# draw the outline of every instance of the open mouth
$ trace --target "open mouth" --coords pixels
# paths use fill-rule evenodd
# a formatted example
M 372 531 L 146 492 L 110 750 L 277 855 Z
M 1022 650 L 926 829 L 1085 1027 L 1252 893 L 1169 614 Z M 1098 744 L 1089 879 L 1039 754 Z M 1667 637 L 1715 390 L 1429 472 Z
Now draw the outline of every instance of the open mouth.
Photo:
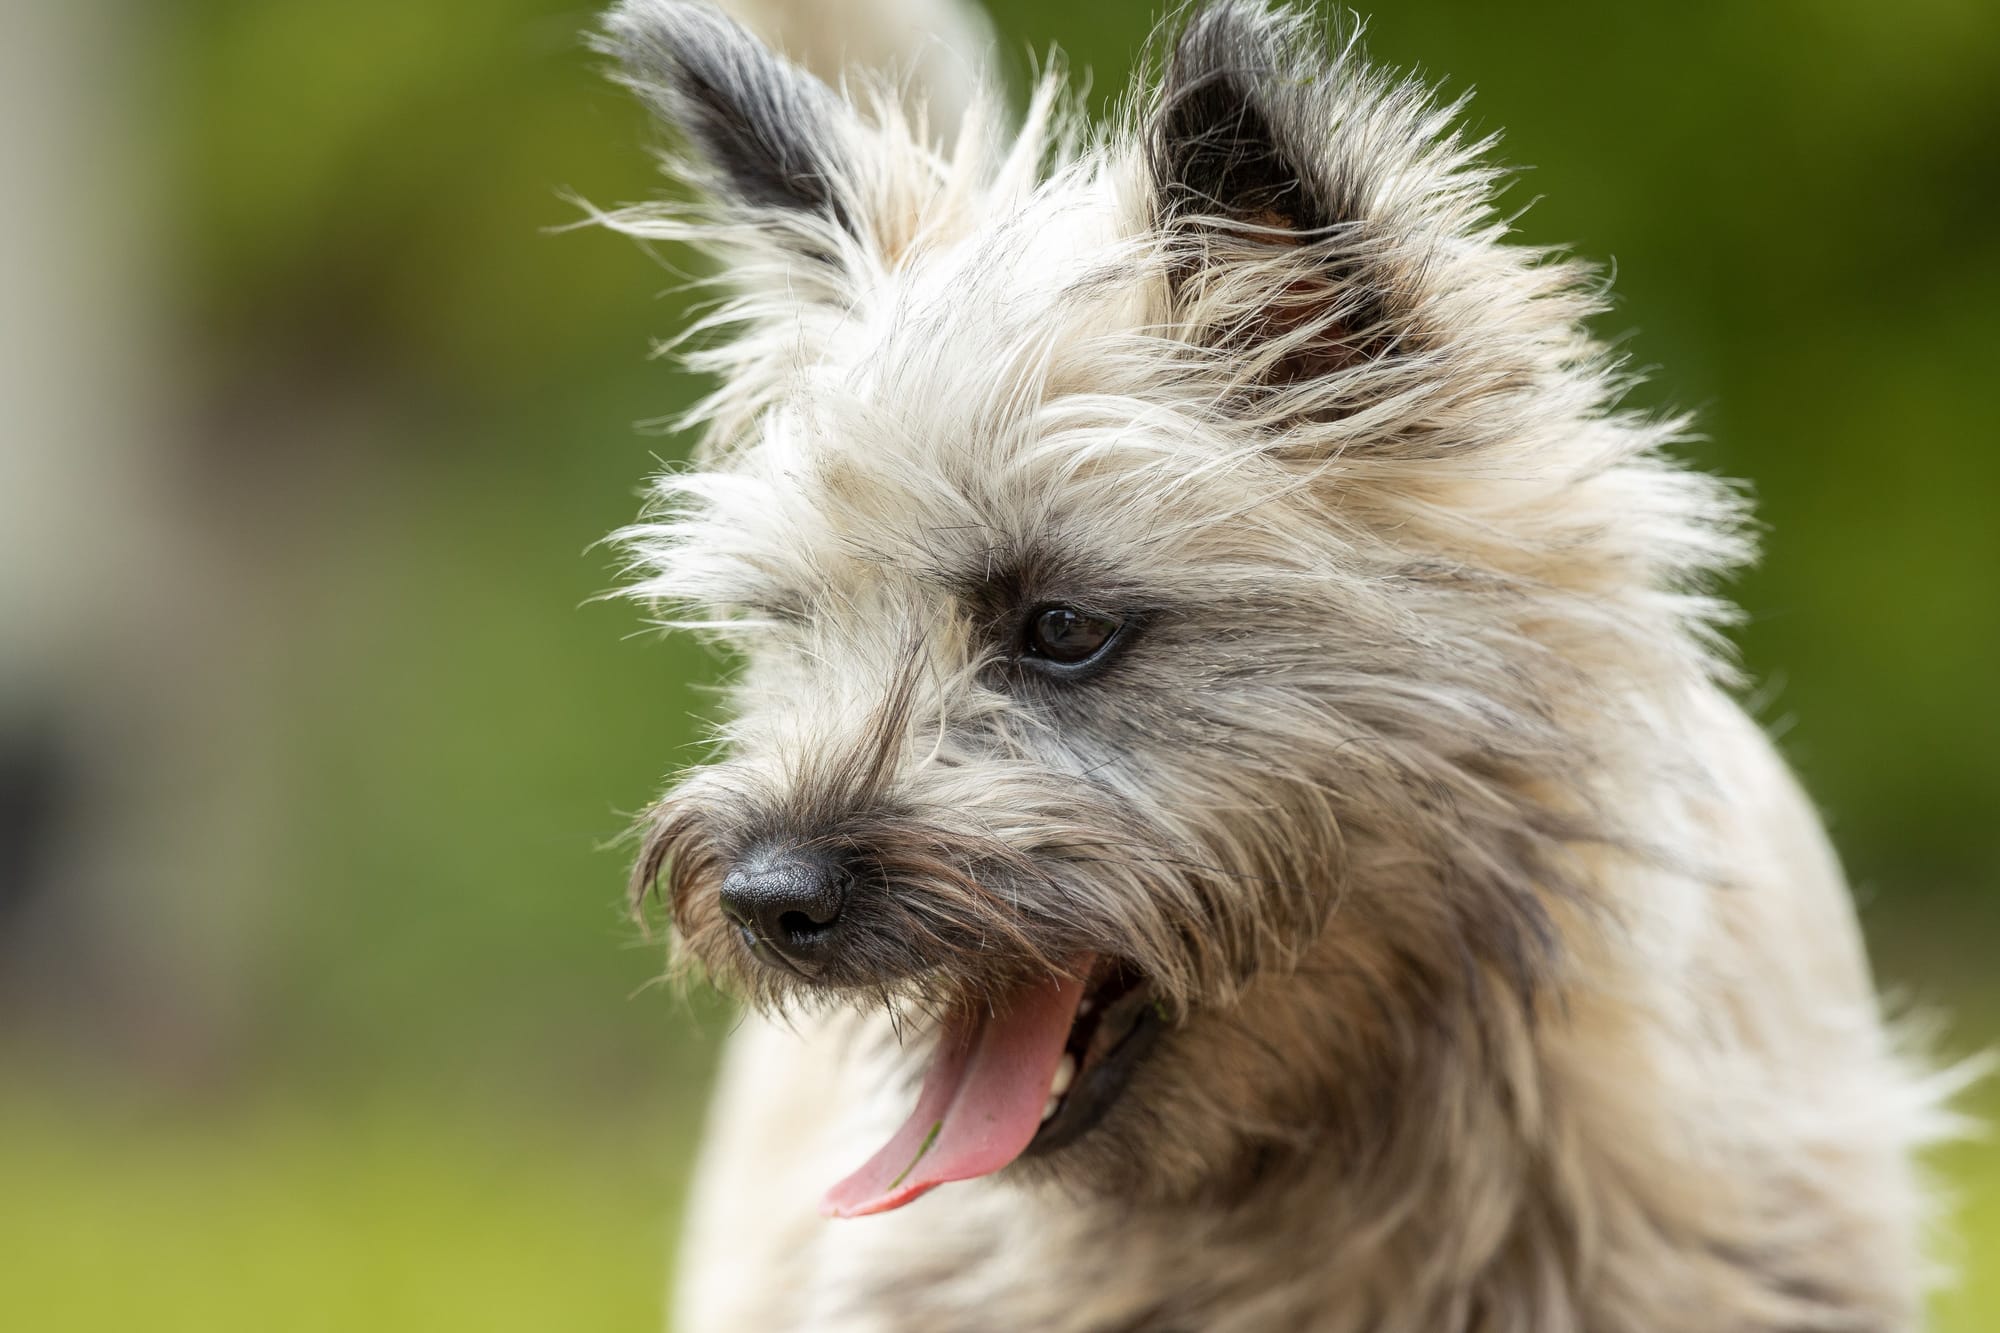
M 1125 1090 L 1133 1072 L 1149 1052 L 1163 1026 L 1161 1011 L 1145 979 L 1129 968 L 1114 963 L 1101 964 L 1083 992 L 1042 1113 L 1041 1124 L 1022 1156 L 1042 1155 L 1068 1145 L 1094 1128 Z
M 900 1207 L 941 1184 L 994 1173 L 1025 1154 L 1046 1154 L 1072 1143 L 1096 1126 L 1119 1098 L 1165 1025 L 1149 985 L 1135 972 L 1113 960 L 1079 959 L 1077 976 L 1025 986 L 982 1010 L 946 1022 L 913 1112 L 880 1151 L 826 1194 L 821 1211 L 839 1217 L 863 1216 Z

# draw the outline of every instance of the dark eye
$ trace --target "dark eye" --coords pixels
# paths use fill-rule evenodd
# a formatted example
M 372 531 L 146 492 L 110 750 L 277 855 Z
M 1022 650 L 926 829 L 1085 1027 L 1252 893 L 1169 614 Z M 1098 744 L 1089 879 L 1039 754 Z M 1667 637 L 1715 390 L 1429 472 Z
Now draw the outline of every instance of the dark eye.
M 1025 656 L 1064 666 L 1081 665 L 1099 656 L 1117 636 L 1122 626 L 1120 621 L 1064 606 L 1044 608 L 1035 614 L 1027 626 Z

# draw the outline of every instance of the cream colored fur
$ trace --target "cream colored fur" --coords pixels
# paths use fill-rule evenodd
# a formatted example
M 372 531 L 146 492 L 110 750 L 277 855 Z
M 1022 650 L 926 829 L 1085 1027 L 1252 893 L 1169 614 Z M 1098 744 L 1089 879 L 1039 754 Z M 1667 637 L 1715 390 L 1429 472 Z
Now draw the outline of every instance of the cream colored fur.
M 726 1058 L 676 1272 L 676 1327 L 703 1330 L 1326 1330 L 1330 1333 L 1887 1333 L 1919 1324 L 1923 1206 L 1909 1154 L 1939 1127 L 1935 1093 L 1886 1035 L 1840 871 L 1810 804 L 1733 695 L 1714 581 L 1749 557 L 1736 491 L 1671 459 L 1681 426 L 1619 409 L 1622 372 L 1584 327 L 1600 298 L 1587 268 L 1510 243 L 1488 205 L 1497 178 L 1426 92 L 1373 71 L 1350 43 L 1270 110 L 1279 131 L 1324 147 L 1308 174 L 1349 212 L 1329 229 L 1162 200 L 1159 102 L 1102 135 L 1075 127 L 1051 78 L 1014 131 L 973 91 L 951 149 L 935 150 L 887 94 L 815 131 L 838 214 L 739 205 L 709 162 L 715 209 L 636 209 L 607 219 L 625 232 L 709 249 L 729 290 L 688 359 L 716 381 L 698 464 L 660 480 L 654 512 L 625 535 L 639 596 L 740 651 L 715 763 L 689 774 L 651 819 L 641 885 L 664 873 L 684 956 L 755 1002 Z M 1001 968 L 1079 945 L 1119 951 L 1152 977 L 1177 1026 L 1089 1147 L 941 1190 L 882 1218 L 821 1220 L 818 1194 L 879 1146 L 908 1108 L 936 1007 L 1000 985 Z M 1021 921 L 922 878 L 892 887 L 998 931 L 995 959 L 937 956 L 860 1008 L 757 970 L 709 905 L 735 828 L 780 806 L 839 821 L 869 803 L 894 808 L 890 837 L 935 839 L 966 865 L 1062 865 L 1020 885 Z M 1158 608 L 1121 675 L 1059 703 L 1007 691 L 964 578 L 1057 547 L 1092 596 Z M 1298 22 L 1237 4 L 1200 37 L 1272 53 L 1276 81 L 1321 40 Z M 613 22 L 622 50 L 684 20 L 678 6 L 634 1 Z M 642 55 L 633 78 L 672 107 Z M 1118 849 L 1079 872 L 1077 848 Z

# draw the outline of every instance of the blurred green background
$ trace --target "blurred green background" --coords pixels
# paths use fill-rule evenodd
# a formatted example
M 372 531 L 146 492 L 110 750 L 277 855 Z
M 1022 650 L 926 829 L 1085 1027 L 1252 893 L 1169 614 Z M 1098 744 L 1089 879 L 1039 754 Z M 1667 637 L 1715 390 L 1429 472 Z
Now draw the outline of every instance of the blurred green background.
M 632 608 L 588 601 L 614 581 L 596 539 L 631 516 L 642 477 L 682 442 L 634 427 L 683 407 L 698 387 L 645 352 L 682 320 L 675 255 L 578 230 L 566 190 L 607 205 L 654 193 L 642 118 L 578 45 L 592 11 L 542 0 L 200 0 L 19 4 L 0 39 L 6 151 L 4 373 L 7 641 L 0 653 L 0 1328 L 26 1330 L 646 1329 L 656 1327 L 678 1199 L 725 1010 L 653 985 L 662 954 L 623 919 L 621 827 L 687 755 L 713 660 L 643 633 Z M 1994 405 L 2000 318 L 2000 8 L 1985 0 L 1684 5 L 1424 0 L 1372 16 L 1375 54 L 1477 94 L 1474 126 L 1504 129 L 1522 235 L 1615 260 L 1622 305 L 1602 326 L 1660 373 L 1641 398 L 1701 411 L 1700 463 L 1755 483 L 1769 555 L 1739 587 L 1758 707 L 1823 803 L 1852 872 L 1884 981 L 1913 1007 L 1944 1011 L 1939 1049 L 1964 1055 L 2000 1032 L 2000 706 L 2000 446 Z M 1092 74 L 1093 103 L 1118 94 L 1152 8 L 1017 0 L 993 6 L 1016 71 L 1053 41 Z M 2000 1327 L 2000 1153 L 1973 1142 L 1934 1159 L 1963 1205 L 1964 1287 L 1937 1302 L 1942 1330 Z

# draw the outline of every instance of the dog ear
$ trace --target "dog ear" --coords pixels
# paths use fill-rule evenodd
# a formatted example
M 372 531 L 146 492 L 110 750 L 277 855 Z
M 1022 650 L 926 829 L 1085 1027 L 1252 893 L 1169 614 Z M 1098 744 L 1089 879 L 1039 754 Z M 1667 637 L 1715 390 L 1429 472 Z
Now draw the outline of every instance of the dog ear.
M 1311 25 L 1295 15 L 1247 0 L 1218 0 L 1199 9 L 1180 31 L 1167 62 L 1150 120 L 1147 146 L 1157 224 L 1169 247 L 1171 276 L 1185 334 L 1196 342 L 1225 349 L 1268 387 L 1295 386 L 1390 355 L 1403 333 L 1395 303 L 1397 261 L 1406 258 L 1391 163 L 1424 167 L 1435 113 L 1420 90 L 1392 86 L 1361 64 L 1351 44 L 1331 52 Z
M 796 217 L 824 219 L 858 237 L 860 223 L 852 185 L 857 119 L 845 102 L 817 78 L 775 54 L 749 33 L 709 5 L 678 0 L 623 0 L 607 14 L 595 46 L 618 61 L 620 81 L 631 87 L 662 121 L 681 134 L 696 154 L 702 183 L 720 203 Z
M 1221 218 L 1266 229 L 1275 234 L 1307 232 L 1358 220 L 1351 184 L 1326 178 L 1320 167 L 1332 126 L 1318 122 L 1315 88 L 1337 73 L 1331 61 L 1308 48 L 1298 20 L 1255 3 L 1225 0 L 1202 7 L 1182 28 L 1167 66 L 1153 123 L 1152 152 L 1162 220 L 1171 226 L 1199 217 Z

